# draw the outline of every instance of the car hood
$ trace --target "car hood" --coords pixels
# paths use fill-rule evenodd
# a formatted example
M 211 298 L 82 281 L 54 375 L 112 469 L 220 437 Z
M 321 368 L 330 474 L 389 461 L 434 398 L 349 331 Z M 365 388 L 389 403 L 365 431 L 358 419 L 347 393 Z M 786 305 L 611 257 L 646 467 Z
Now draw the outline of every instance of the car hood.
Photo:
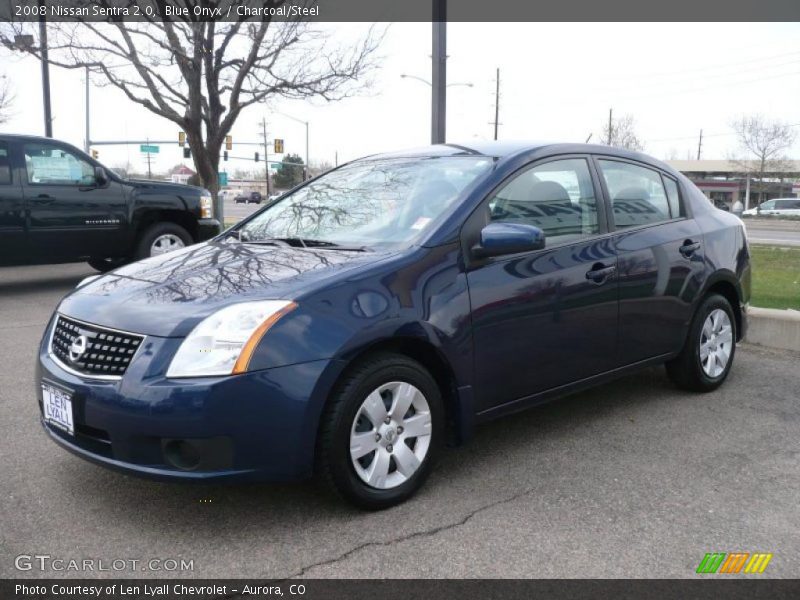
M 63 314 L 97 325 L 138 333 L 168 337 L 187 335 L 199 321 L 220 308 L 236 302 L 269 299 L 294 300 L 334 278 L 390 257 L 393 253 L 348 251 L 332 249 L 285 247 L 239 243 L 234 241 L 212 241 L 137 262 L 101 276 L 78 288 L 64 299 L 57 310 Z
M 164 191 L 172 193 L 186 193 L 191 192 L 192 194 L 201 195 L 206 191 L 203 188 L 191 185 L 165 181 L 141 179 L 124 179 L 125 183 L 137 189 L 143 189 Z

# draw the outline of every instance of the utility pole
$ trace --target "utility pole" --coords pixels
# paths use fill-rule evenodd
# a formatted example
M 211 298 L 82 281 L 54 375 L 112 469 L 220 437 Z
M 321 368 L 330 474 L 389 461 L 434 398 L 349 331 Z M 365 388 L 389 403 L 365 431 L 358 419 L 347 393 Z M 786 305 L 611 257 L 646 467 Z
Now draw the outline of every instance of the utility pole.
M 608 133 L 608 145 L 611 146 L 613 145 L 613 108 L 609 109 Z
M 698 145 L 697 156 L 697 160 L 699 161 L 701 157 L 701 153 L 703 136 L 703 131 L 701 128 L 700 132 Z
M 269 166 L 268 141 L 266 123 L 266 119 L 262 117 L 262 130 L 264 141 L 264 155 L 265 165 L 266 185 L 267 201 L 271 193 Z
M 151 156 L 150 151 L 146 152 L 147 161 L 148 175 L 148 179 L 152 179 L 151 168 Z M 149 139 L 147 139 L 147 144 L 149 147 Z
M 335 167 L 338 167 L 338 150 L 336 150 L 335 153 Z
M 494 133 L 494 140 L 498 140 L 499 111 L 499 105 L 500 83 L 500 71 L 499 66 L 496 70 L 496 81 L 495 104 Z
M 431 128 L 431 144 L 445 143 L 446 135 L 446 6 L 446 0 L 433 0 L 432 31 L 432 105 Z
M 39 22 L 40 44 L 42 79 L 44 115 L 45 123 L 45 136 L 49 138 L 53 138 L 52 125 L 52 120 L 50 96 L 50 89 L 49 66 L 47 32 L 45 15 L 47 10 L 43 0 L 39 0 L 40 15 Z
M 87 154 L 90 152 L 90 104 L 89 85 L 90 87 L 89 78 L 89 69 L 87 65 L 85 68 L 85 145 L 84 149 Z

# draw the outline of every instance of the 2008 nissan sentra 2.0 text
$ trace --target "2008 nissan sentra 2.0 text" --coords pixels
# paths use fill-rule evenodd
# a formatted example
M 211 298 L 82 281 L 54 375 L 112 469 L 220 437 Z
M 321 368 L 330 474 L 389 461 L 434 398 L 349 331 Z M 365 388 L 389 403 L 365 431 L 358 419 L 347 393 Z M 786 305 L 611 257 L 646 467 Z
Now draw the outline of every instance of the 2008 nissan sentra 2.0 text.
M 355 160 L 302 185 L 209 242 L 144 260 L 86 280 L 62 301 L 47 328 L 39 352 L 38 387 L 43 427 L 53 440 L 83 458 L 129 473 L 164 479 L 209 481 L 292 480 L 318 474 L 348 501 L 365 508 L 385 508 L 409 498 L 423 483 L 444 443 L 464 443 L 477 424 L 660 362 L 676 385 L 699 393 L 721 386 L 733 365 L 736 342 L 744 335 L 750 286 L 749 249 L 741 220 L 714 207 L 690 181 L 665 164 L 641 154 L 594 145 L 485 143 L 467 146 L 443 145 Z

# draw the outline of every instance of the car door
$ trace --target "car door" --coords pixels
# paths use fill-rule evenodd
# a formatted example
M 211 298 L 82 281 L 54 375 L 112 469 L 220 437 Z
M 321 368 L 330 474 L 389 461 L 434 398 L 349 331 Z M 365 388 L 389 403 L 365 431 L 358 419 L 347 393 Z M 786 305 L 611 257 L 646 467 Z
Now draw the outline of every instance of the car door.
M 467 273 L 472 318 L 476 404 L 480 412 L 603 372 L 613 365 L 617 336 L 617 305 L 616 258 L 611 240 L 607 233 L 603 206 L 589 159 L 584 155 L 538 161 L 519 171 L 496 189 L 469 218 L 462 235 L 465 248 L 473 247 L 482 227 L 491 222 L 525 223 L 539 227 L 546 235 L 545 249 L 480 260 L 470 258 Z
M 23 196 L 21 184 L 19 180 L 19 172 L 15 167 L 14 159 L 16 155 L 14 142 L 0 140 L 0 264 L 17 264 L 26 260 L 25 235 L 25 220 Z
M 758 214 L 763 215 L 772 215 L 777 214 L 775 208 L 776 210 L 776 204 L 775 200 L 769 200 L 764 202 L 759 205 L 758 210 Z
M 92 256 L 106 257 L 115 255 L 113 251 L 123 242 L 127 221 L 127 208 L 121 184 L 111 179 L 98 186 L 95 174 L 95 166 L 84 156 L 67 146 L 55 142 L 35 140 L 23 142 L 23 153 L 25 164 L 23 184 L 26 209 L 29 221 L 28 244 L 31 252 L 41 260 L 62 260 Z
M 683 345 L 693 313 L 694 302 L 700 290 L 704 268 L 703 236 L 698 224 L 688 216 L 677 181 L 665 173 L 646 165 L 613 157 L 598 157 L 596 161 L 602 184 L 611 206 L 611 226 L 614 230 L 613 243 L 618 260 L 619 292 L 619 345 L 618 362 L 621 366 L 679 351 Z

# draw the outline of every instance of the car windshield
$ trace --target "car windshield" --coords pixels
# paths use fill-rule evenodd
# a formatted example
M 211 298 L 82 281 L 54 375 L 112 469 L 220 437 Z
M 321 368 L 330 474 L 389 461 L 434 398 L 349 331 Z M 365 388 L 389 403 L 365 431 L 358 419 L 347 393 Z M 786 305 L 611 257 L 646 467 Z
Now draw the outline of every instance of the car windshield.
M 460 156 L 455 157 L 398 158 L 355 162 L 328 173 L 264 209 L 237 230 L 239 239 L 245 242 L 267 242 L 271 240 L 282 240 L 299 245 L 313 244 L 317 246 L 383 247 L 407 245 L 420 236 L 434 220 L 448 209 L 466 186 L 491 168 L 493 158 L 482 156 Z

